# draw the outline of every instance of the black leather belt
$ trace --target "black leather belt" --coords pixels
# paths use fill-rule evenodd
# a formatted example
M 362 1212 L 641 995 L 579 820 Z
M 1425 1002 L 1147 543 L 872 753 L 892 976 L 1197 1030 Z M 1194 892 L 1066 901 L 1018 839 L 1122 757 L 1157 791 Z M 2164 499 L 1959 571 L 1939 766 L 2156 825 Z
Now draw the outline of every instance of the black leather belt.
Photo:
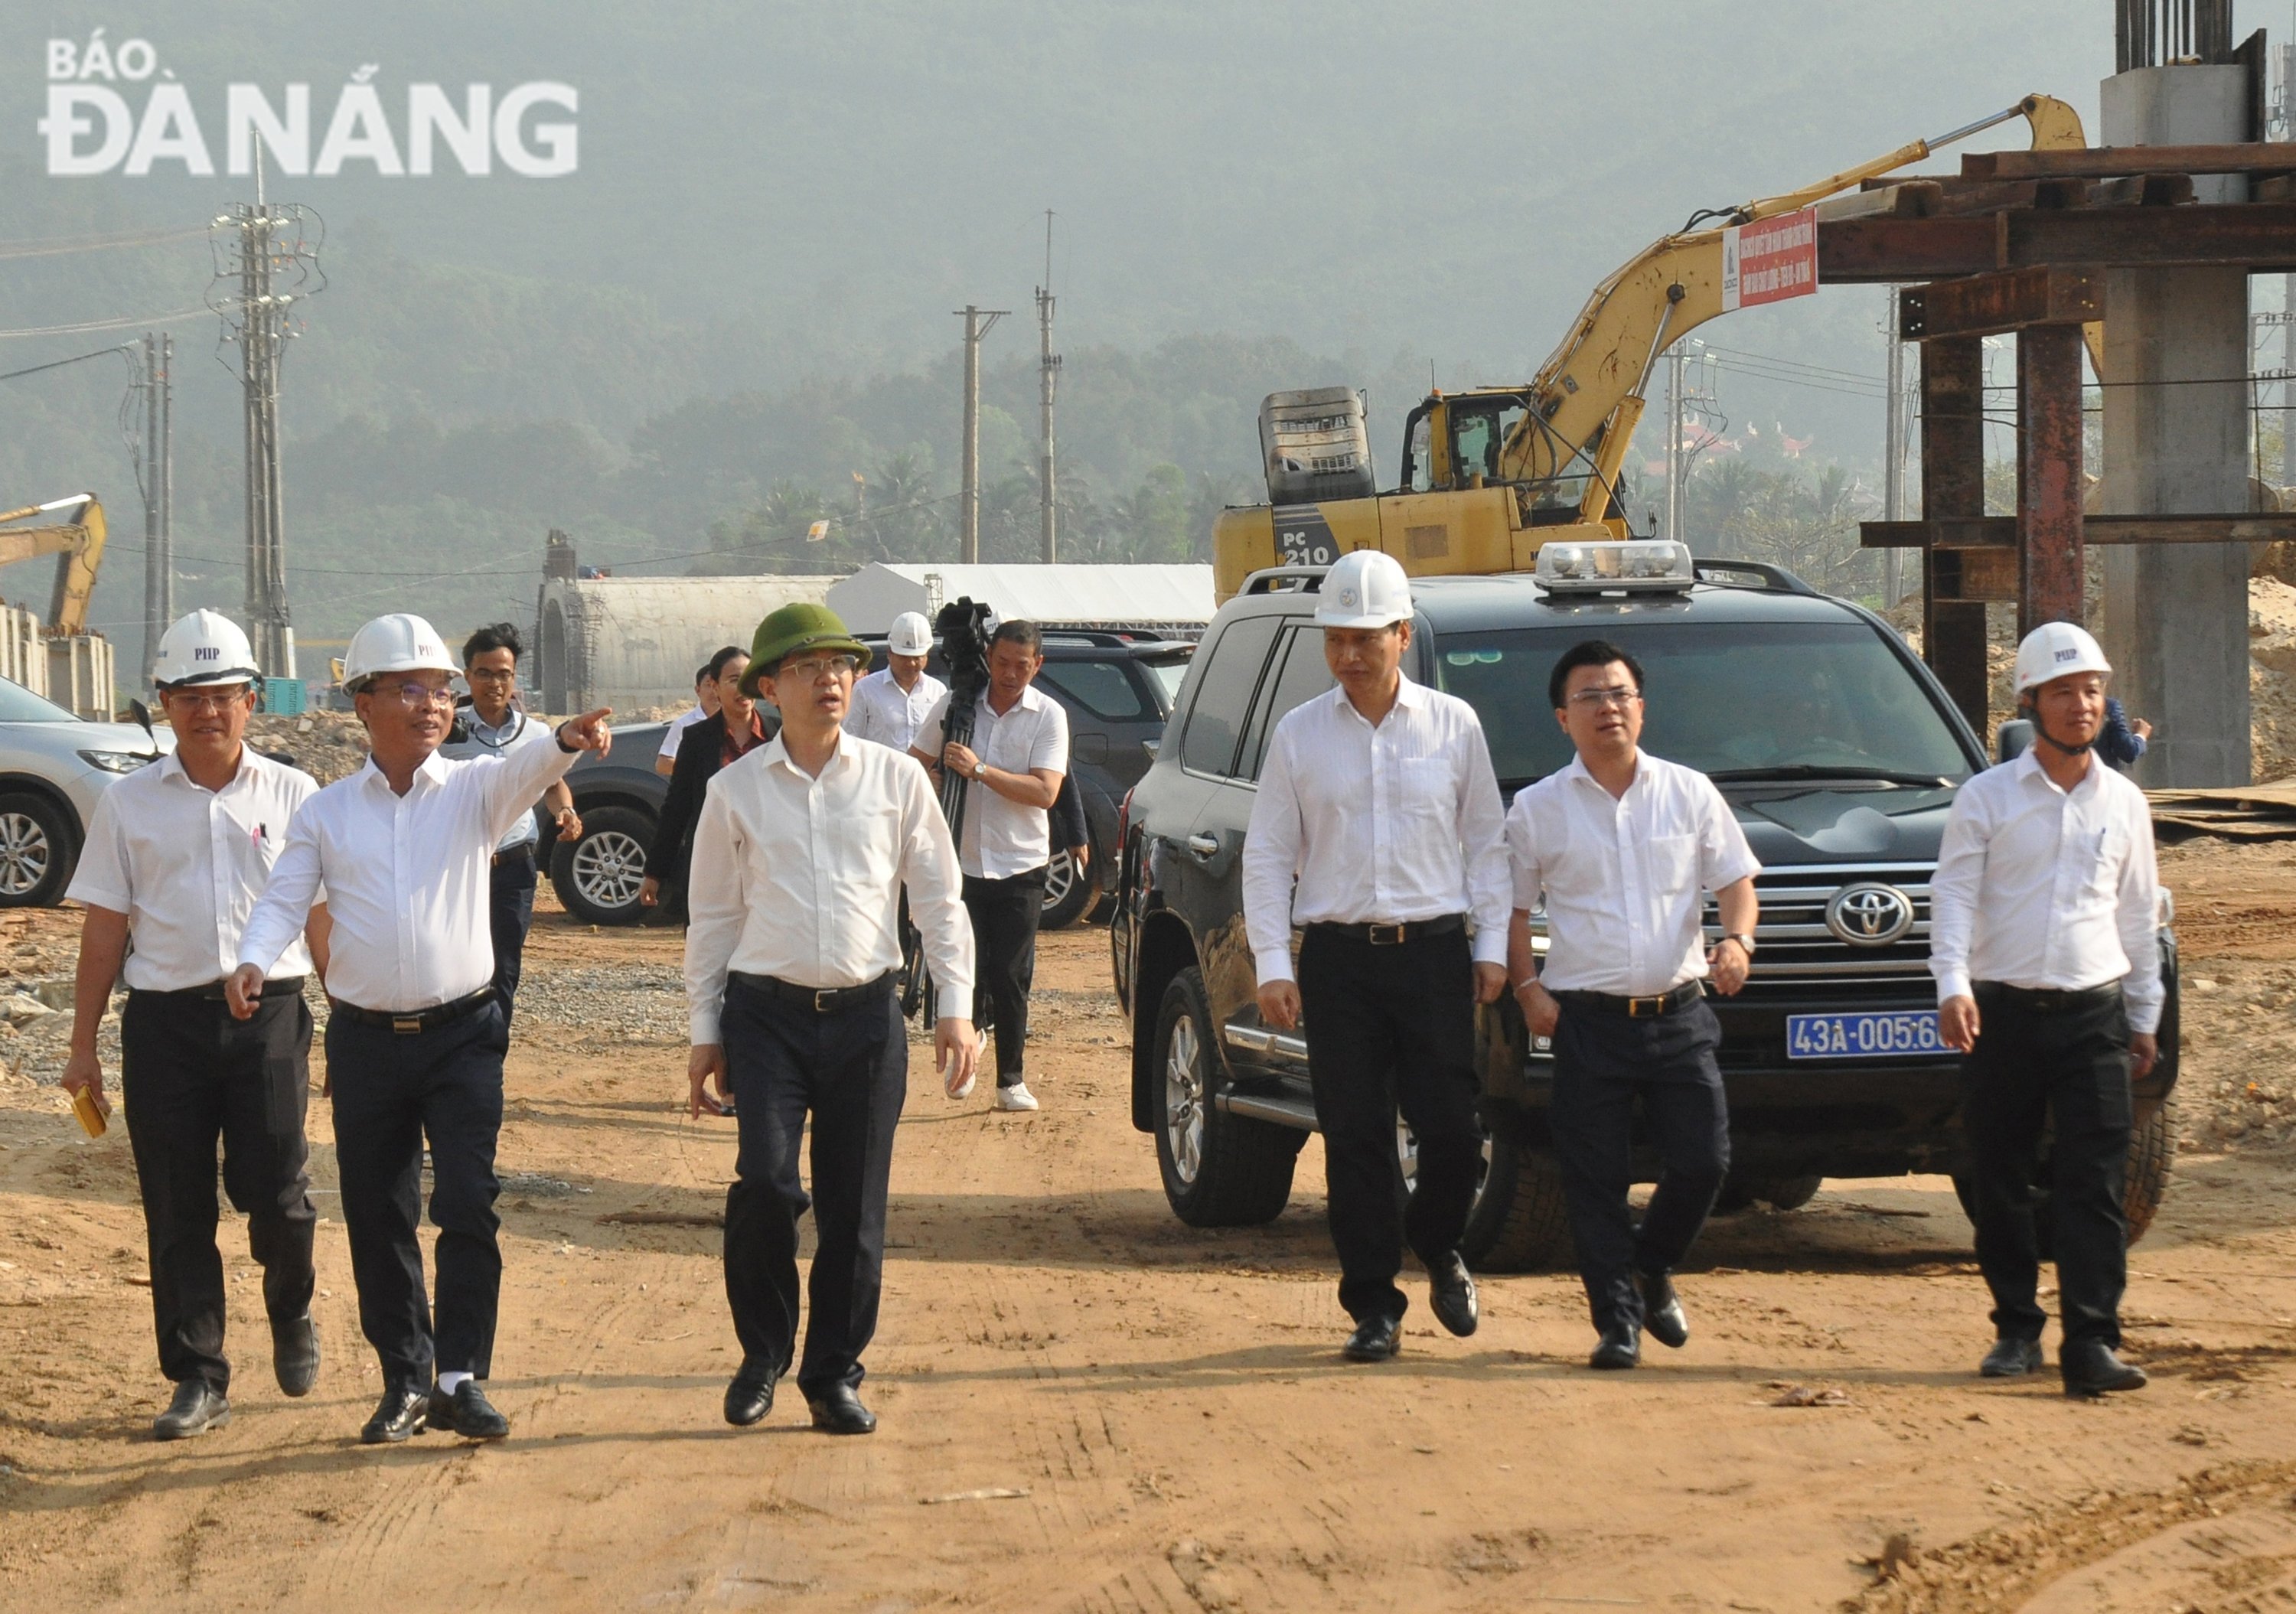
M 849 987 L 817 988 L 791 983 L 773 977 L 729 971 L 729 981 L 774 999 L 825 1015 L 866 1006 L 890 995 L 896 984 L 896 973 L 890 971 L 869 982 Z
M 497 852 L 492 857 L 492 866 L 498 866 L 510 862 L 535 863 L 537 859 L 536 845 L 532 842 L 526 842 L 518 847 Z
M 1303 927 L 1306 930 L 1377 946 L 1402 945 L 1406 942 L 1447 935 L 1464 929 L 1464 915 L 1451 914 L 1423 921 L 1393 923 L 1358 923 L 1314 922 Z
M 2118 981 L 2080 990 L 2022 988 L 2001 982 L 1973 982 L 1973 995 L 1981 1001 L 2002 1003 L 2040 1014 L 2072 1013 L 2097 1009 L 2119 999 L 2122 989 Z
M 1635 1018 L 1654 1018 L 1675 1012 L 1702 998 L 1702 982 L 1695 978 L 1661 994 L 1640 996 L 1619 995 L 1583 990 L 1561 990 L 1553 994 L 1565 1006 L 1593 1010 Z
M 414 1011 L 390 1012 L 373 1010 L 336 1000 L 332 1006 L 332 1012 L 357 1023 L 388 1029 L 398 1035 L 415 1035 L 462 1020 L 497 1001 L 491 985 L 459 1000 Z
M 165 990 L 131 989 L 132 994 L 154 997 L 217 1002 L 227 1002 L 224 981 L 218 980 L 189 988 Z M 267 979 L 259 995 L 264 999 L 301 995 L 305 986 L 306 977 Z

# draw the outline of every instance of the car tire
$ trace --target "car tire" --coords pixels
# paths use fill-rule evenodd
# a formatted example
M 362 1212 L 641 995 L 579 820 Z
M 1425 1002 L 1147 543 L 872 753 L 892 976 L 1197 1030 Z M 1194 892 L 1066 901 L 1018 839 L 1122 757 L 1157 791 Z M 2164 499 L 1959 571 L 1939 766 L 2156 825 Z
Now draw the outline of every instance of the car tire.
M 1752 1200 L 1767 1205 L 1779 1211 L 1795 1210 L 1808 1205 L 1822 1186 L 1823 1176 L 1812 1174 L 1802 1176 L 1754 1179 L 1745 1185 Z
M 1069 851 L 1062 849 L 1054 853 L 1047 867 L 1044 903 L 1039 921 L 1040 930 L 1058 930 L 1075 923 L 1097 899 L 1096 883 L 1087 876 L 1079 877 Z
M 629 925 L 642 922 L 651 913 L 638 903 L 639 889 L 646 871 L 647 852 L 656 827 L 653 819 L 644 812 L 624 807 L 599 807 L 582 813 L 583 835 L 573 842 L 560 840 L 553 850 L 551 880 L 562 905 L 579 922 L 601 925 Z
M 28 792 L 0 795 L 0 907 L 54 906 L 62 898 L 77 861 L 78 839 L 70 812 L 45 797 Z
M 1297 1129 L 1227 1113 L 1212 1103 L 1219 1077 L 1219 1061 L 1211 1038 L 1213 1023 L 1200 971 L 1191 966 L 1168 984 L 1157 1014 L 1152 1048 L 1152 1102 L 1160 1171 L 1168 1202 L 1182 1222 L 1198 1228 L 1265 1224 L 1279 1215 L 1288 1201 L 1296 1159 L 1307 1135 Z
M 2128 1227 L 2127 1244 L 2132 1247 L 2141 1240 L 2157 1216 L 2172 1176 L 2177 1144 L 2177 1111 L 2173 1094 L 2156 1105 L 2141 1106 L 2133 1131 L 2124 1186 L 2123 1210 Z M 2038 1187 L 2033 1199 L 2037 1241 L 2040 1259 L 2054 1260 L 2054 1233 L 2047 1188 Z M 1963 1210 L 1973 1220 L 1973 1191 L 1970 1178 L 1958 1173 L 1951 1179 Z
M 1551 1269 L 1567 1262 L 1572 1249 L 1560 1169 L 1551 1153 L 1526 1143 L 1504 1128 L 1493 1134 L 1486 1148 L 1486 1169 L 1460 1248 L 1472 1270 L 1491 1272 L 1517 1272 Z

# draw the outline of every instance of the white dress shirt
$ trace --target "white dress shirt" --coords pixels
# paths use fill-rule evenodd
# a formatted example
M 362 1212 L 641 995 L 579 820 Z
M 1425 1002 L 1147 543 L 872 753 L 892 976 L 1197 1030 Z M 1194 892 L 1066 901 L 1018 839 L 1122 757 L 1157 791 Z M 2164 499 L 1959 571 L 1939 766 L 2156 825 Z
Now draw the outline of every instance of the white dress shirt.
M 855 684 L 851 702 L 852 717 L 844 732 L 906 752 L 910 750 L 922 725 L 941 699 L 948 693 L 947 685 L 920 669 L 914 689 L 904 692 L 888 668 L 864 676 Z
M 711 872 L 691 887 L 685 965 L 692 1044 L 719 1044 L 722 1004 L 729 971 L 772 977 L 801 987 L 828 989 L 865 985 L 900 965 L 899 897 L 905 885 L 944 1017 L 970 1019 L 975 975 L 973 943 L 952 839 L 928 774 L 912 757 L 844 735 L 817 778 L 797 766 L 778 734 L 711 778 L 693 840 L 693 867 Z
M 1550 991 L 1583 990 L 1630 997 L 1658 995 L 1709 972 L 1702 926 L 1702 892 L 1720 890 L 1760 870 L 1740 823 L 1712 782 L 1698 771 L 1640 752 L 1634 780 L 1616 799 L 1578 760 L 1517 793 L 1506 822 L 1515 908 L 1533 912 L 1545 905 L 1549 945 L 1539 976 Z
M 469 739 L 442 746 L 440 753 L 453 758 L 502 755 L 535 744 L 554 745 L 554 727 L 529 717 L 514 705 L 505 712 L 505 720 L 500 726 L 486 725 L 473 708 L 465 708 L 462 714 Z M 529 810 L 511 827 L 495 850 L 499 853 L 537 844 L 541 836 L 533 812 Z
M 2122 980 L 2131 1030 L 2157 1032 L 2164 1004 L 2157 938 L 2158 876 L 2148 802 L 2138 786 L 2098 760 L 2069 794 L 2051 781 L 2034 752 L 1980 773 L 1962 786 L 1950 812 L 1931 888 L 1931 966 L 1940 1000 L 1970 994 L 1973 979 L 2036 989 L 2081 990 Z
M 371 758 L 359 771 L 317 791 L 293 819 L 287 842 L 241 939 L 238 962 L 268 967 L 297 933 L 324 879 L 332 927 L 326 987 L 332 998 L 374 1012 L 407 1012 L 465 998 L 490 984 L 495 966 L 489 925 L 491 856 L 507 831 L 549 784 L 563 776 L 577 757 L 554 741 L 504 756 L 453 760 L 433 752 L 417 769 L 407 794 L 398 796 Z
M 709 715 L 699 704 L 668 723 L 658 753 L 659 758 L 674 763 L 686 730 L 695 723 L 705 720 Z
M 217 983 L 236 968 L 242 930 L 287 842 L 291 823 L 320 788 L 309 775 L 242 748 L 238 771 L 221 791 L 211 791 L 192 781 L 175 753 L 117 780 L 101 796 L 67 897 L 128 916 L 131 947 L 121 971 L 126 985 L 137 990 L 179 991 Z M 314 967 L 297 922 L 266 971 L 275 979 L 308 975 Z
M 958 850 L 964 873 L 977 879 L 1003 880 L 1046 866 L 1052 852 L 1048 810 L 1013 804 L 976 780 L 966 794 Z M 1002 717 L 993 710 L 986 690 L 976 706 L 975 732 L 969 747 L 988 766 L 1018 774 L 1046 769 L 1065 776 L 1069 763 L 1069 731 L 1065 709 L 1031 684 Z M 943 748 L 949 695 L 941 695 L 921 724 L 913 748 L 938 758 Z
M 1508 914 L 1502 807 L 1480 720 L 1466 701 L 1403 678 L 1395 704 L 1374 728 L 1337 687 L 1300 705 L 1281 718 L 1267 752 L 1242 852 L 1242 888 L 1247 933 L 1260 985 L 1294 979 L 1290 943 L 1292 923 L 1404 923 L 1464 914 L 1473 920 L 1472 955 L 1477 963 L 1505 963 Z

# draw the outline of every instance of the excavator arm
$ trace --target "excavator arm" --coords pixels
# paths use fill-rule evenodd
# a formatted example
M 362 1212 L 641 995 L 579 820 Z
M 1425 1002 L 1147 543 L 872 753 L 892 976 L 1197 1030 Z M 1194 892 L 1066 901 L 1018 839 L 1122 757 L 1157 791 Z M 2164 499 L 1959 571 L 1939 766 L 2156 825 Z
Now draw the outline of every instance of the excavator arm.
M 1526 390 L 1526 409 L 1503 445 L 1499 480 L 1536 485 L 1566 477 L 1587 476 L 1581 511 L 1585 520 L 1602 520 L 1644 406 L 1644 390 L 1657 358 L 1671 343 L 1723 312 L 1724 229 L 1794 211 L 1918 160 L 1955 142 L 2021 115 L 2028 122 L 2034 150 L 2079 148 L 2087 144 L 2079 114 L 2063 102 L 2035 94 L 2004 112 L 1931 139 L 1915 141 L 1887 154 L 1795 191 L 1699 216 L 1721 222 L 1662 237 L 1599 283 L 1564 338 Z M 2089 332 L 2093 356 L 2101 344 L 2101 329 Z
M 58 555 L 58 566 L 46 626 L 51 633 L 77 635 L 86 631 L 89 603 L 107 537 L 106 519 L 100 501 L 91 492 L 0 513 L 0 566 L 49 554 Z M 12 528 L 9 523 L 63 511 L 73 512 L 68 520 L 39 526 Z

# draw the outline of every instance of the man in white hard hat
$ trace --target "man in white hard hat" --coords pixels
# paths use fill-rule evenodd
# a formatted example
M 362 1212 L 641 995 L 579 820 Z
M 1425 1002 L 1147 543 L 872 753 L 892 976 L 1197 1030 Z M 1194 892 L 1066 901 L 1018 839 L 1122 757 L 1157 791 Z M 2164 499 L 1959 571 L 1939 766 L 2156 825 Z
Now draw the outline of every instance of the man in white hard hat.
M 252 1013 L 254 989 L 294 935 L 324 881 L 333 923 L 325 980 L 332 1009 L 326 1037 L 341 1192 L 364 1333 L 381 1361 L 384 1391 L 360 1438 L 370 1444 L 401 1441 L 429 1426 L 485 1439 L 505 1435 L 508 1422 L 486 1397 L 501 1276 L 495 1167 L 507 1027 L 494 984 L 488 895 L 491 855 L 506 831 L 585 750 L 608 750 L 604 709 L 560 725 L 554 744 L 459 761 L 438 755 L 452 718 L 454 657 L 428 621 L 403 613 L 369 621 L 351 639 L 343 677 L 371 742 L 367 766 L 316 794 L 301 813 L 239 944 L 239 966 L 228 983 L 234 1014 Z M 427 1137 L 435 1176 L 430 1214 L 438 1228 L 436 1323 L 425 1290 L 418 1232 L 422 1151 Z
M 2157 940 L 2158 877 L 2148 805 L 2140 789 L 2095 757 L 2111 668 L 2096 641 L 2077 625 L 2056 622 L 2037 627 L 2021 644 L 2014 667 L 2018 700 L 2034 722 L 2035 743 L 2022 757 L 1975 775 L 1956 793 L 1931 885 L 1931 949 L 1942 1040 L 1964 1053 L 1964 1122 L 1970 1145 L 1978 1260 L 1993 1298 L 1997 1341 L 1980 1368 L 1986 1377 L 2021 1377 L 2042 1366 L 2038 1242 L 2030 1189 L 2043 1128 L 2050 1128 L 2049 1204 L 2063 1337 L 2058 1359 L 2066 1394 L 2079 1397 L 2143 1388 L 2145 1374 L 2116 1356 L 2126 1273 L 2123 1190 L 2133 1123 L 2131 1082 L 2152 1069 L 2165 998 Z
M 77 974 L 74 1030 L 63 1086 L 108 1110 L 96 1036 L 117 979 L 130 990 L 121 1025 L 121 1084 L 147 1229 L 152 1301 L 161 1371 L 177 1388 L 153 1430 L 160 1440 L 183 1438 L 229 1421 L 230 1364 L 224 1353 L 227 1292 L 216 1241 L 218 1137 L 226 1194 L 248 1217 L 250 1253 L 262 1266 L 275 1379 L 290 1397 L 308 1393 L 319 1367 L 319 1342 L 312 1318 L 314 1207 L 308 1194 L 305 1120 L 312 1020 L 303 996 L 304 977 L 326 960 L 327 910 L 316 903 L 253 985 L 250 1015 L 236 1020 L 226 1003 L 225 979 L 236 965 L 241 933 L 300 809 L 319 788 L 308 774 L 265 758 L 242 743 L 259 677 L 247 636 L 226 617 L 201 610 L 172 625 L 159 644 L 153 679 L 177 745 L 171 754 L 115 782 L 101 797 L 68 895 L 86 907 Z
M 1324 1138 L 1331 1230 L 1342 1270 L 1338 1299 L 1357 1325 L 1341 1349 L 1351 1361 L 1381 1361 L 1395 1355 L 1407 1299 L 1396 1283 L 1406 1241 L 1429 1273 L 1431 1309 L 1453 1335 L 1471 1335 L 1480 1320 L 1475 1284 L 1458 1249 L 1475 1192 L 1481 1145 L 1473 1006 L 1496 1002 L 1505 985 L 1508 890 L 1500 799 L 1480 718 L 1466 702 L 1415 683 L 1402 671 L 1414 635 L 1408 579 L 1392 556 L 1363 550 L 1344 556 L 1323 578 L 1316 616 L 1336 688 L 1286 713 L 1268 744 L 1242 856 L 1242 903 L 1263 1020 L 1280 1030 L 1304 1024 L 1317 1118 Z M 1406 1208 L 1397 1205 L 1395 1151 L 1398 1105 L 1418 1143 L 1418 1174 Z M 1305 931 L 1295 971 L 1291 943 L 1294 923 Z
M 903 612 L 893 621 L 887 640 L 887 666 L 858 678 L 852 692 L 852 720 L 846 733 L 907 752 L 923 720 L 947 692 L 947 685 L 924 670 L 932 645 L 931 625 L 922 612 Z

